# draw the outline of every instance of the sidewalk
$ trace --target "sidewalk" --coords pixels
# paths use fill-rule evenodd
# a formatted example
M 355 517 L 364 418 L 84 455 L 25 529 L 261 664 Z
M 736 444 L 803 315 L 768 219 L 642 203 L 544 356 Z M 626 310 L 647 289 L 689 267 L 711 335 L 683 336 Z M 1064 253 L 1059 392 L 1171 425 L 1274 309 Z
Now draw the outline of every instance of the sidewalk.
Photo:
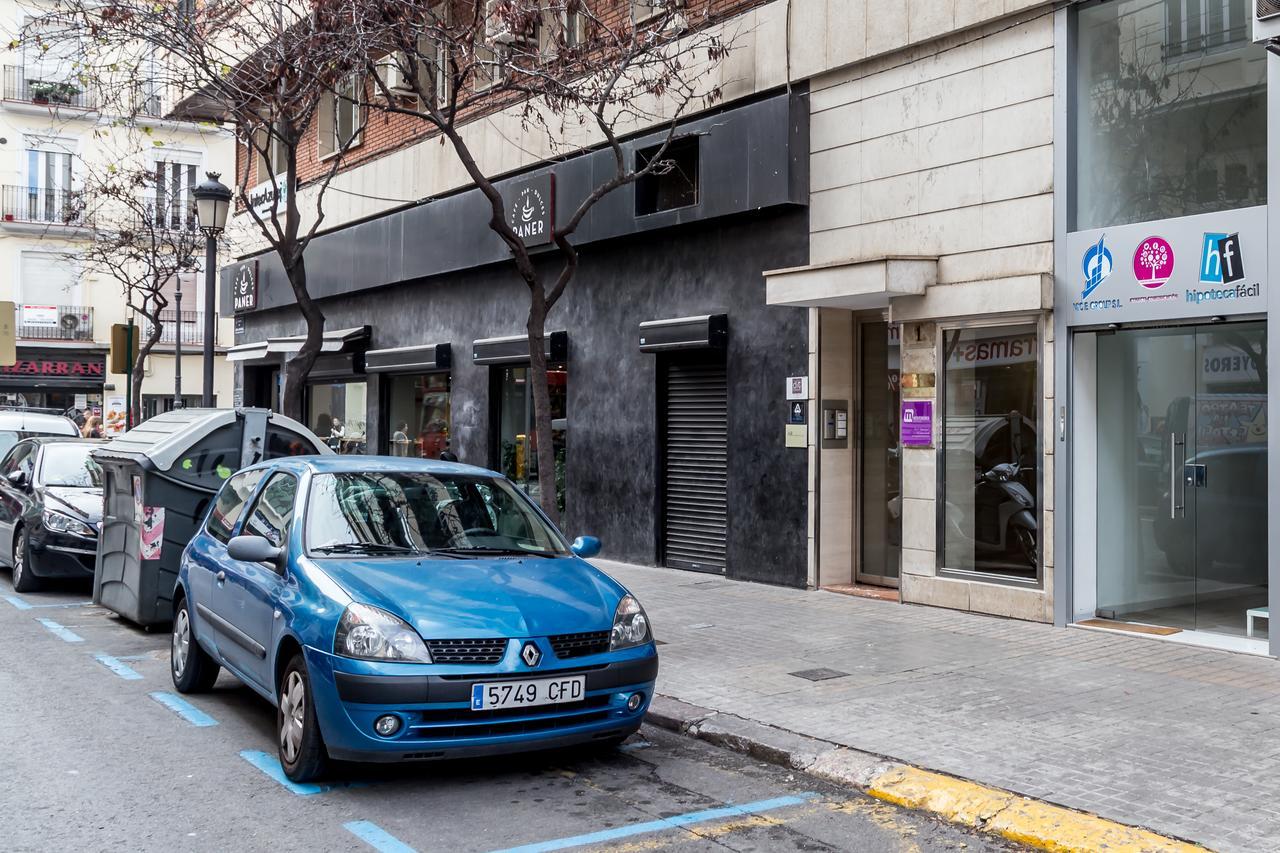
M 1197 842 L 1221 851 L 1260 851 L 1280 848 L 1280 661 L 1156 641 L 810 591 L 779 588 L 677 571 L 596 560 L 597 564 L 637 594 L 653 621 L 662 659 L 657 692 L 679 700 Z M 814 682 L 788 673 L 827 667 L 847 675 Z

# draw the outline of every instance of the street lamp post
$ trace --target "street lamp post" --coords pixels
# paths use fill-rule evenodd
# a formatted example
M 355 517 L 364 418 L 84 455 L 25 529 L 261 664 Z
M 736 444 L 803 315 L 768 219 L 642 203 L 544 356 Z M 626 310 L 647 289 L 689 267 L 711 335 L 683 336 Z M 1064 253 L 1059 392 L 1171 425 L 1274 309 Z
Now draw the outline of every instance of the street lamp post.
M 233 194 L 231 190 L 219 181 L 220 174 L 216 172 L 206 172 L 206 180 L 191 190 L 195 200 L 198 223 L 206 239 L 204 318 L 203 363 L 203 389 L 202 406 L 208 408 L 213 406 L 215 315 L 216 244 L 218 235 L 224 230 Z

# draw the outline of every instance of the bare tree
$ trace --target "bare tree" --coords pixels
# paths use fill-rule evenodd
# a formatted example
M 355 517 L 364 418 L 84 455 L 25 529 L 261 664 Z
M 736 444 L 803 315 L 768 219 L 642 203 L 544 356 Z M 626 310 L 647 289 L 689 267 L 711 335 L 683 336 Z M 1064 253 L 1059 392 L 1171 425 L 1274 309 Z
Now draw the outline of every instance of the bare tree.
M 185 208 L 181 199 L 167 199 L 151 170 L 111 168 L 88 176 L 79 196 L 83 210 L 74 215 L 92 228 L 88 244 L 77 254 L 82 275 L 103 275 L 120 284 L 127 309 L 140 319 L 143 336 L 132 365 L 130 412 L 140 413 L 146 359 L 162 338 L 169 302 L 167 290 L 179 275 L 196 268 L 205 241 L 194 227 L 194 212 Z M 181 335 L 181 317 L 177 317 L 174 334 Z
M 420 118 L 447 143 L 488 204 L 488 228 L 502 240 L 529 294 L 528 331 L 540 505 L 553 520 L 560 514 L 545 345 L 547 319 L 578 270 L 579 256 L 573 238 L 589 213 L 607 194 L 647 176 L 676 168 L 668 153 L 682 117 L 721 98 L 720 77 L 713 68 L 725 58 L 731 46 L 708 11 L 697 12 L 676 0 L 660 0 L 635 7 L 648 12 L 637 22 L 626 12 L 632 4 L 610 0 L 345 0 L 342 15 L 360 35 L 373 95 L 369 108 Z M 499 109 L 518 113 L 526 143 L 550 159 L 592 146 L 610 150 L 612 169 L 593 176 L 594 184 L 553 222 L 553 265 L 536 263 L 538 248 L 529 246 L 508 214 L 511 200 L 503 200 L 492 164 L 482 163 L 476 153 L 481 135 L 469 133 L 468 124 Z M 623 145 L 627 134 L 656 130 L 662 138 L 639 158 Z
M 305 251 L 325 220 L 325 193 L 361 128 L 338 140 L 316 176 L 302 181 L 299 169 L 310 153 L 301 144 L 349 73 L 365 66 L 349 27 L 330 0 L 314 2 L 219 0 L 196 4 L 142 0 L 58 0 L 53 11 L 41 17 L 39 33 L 44 44 L 67 38 L 85 46 L 79 68 L 80 79 L 102 82 L 102 111 L 126 122 L 153 108 L 156 92 L 178 101 L 167 112 L 170 117 L 232 124 L 238 138 L 237 199 L 261 238 L 278 257 L 306 327 L 304 344 L 287 365 L 283 409 L 292 417 L 303 419 L 303 386 L 321 348 L 325 317 L 308 289 Z

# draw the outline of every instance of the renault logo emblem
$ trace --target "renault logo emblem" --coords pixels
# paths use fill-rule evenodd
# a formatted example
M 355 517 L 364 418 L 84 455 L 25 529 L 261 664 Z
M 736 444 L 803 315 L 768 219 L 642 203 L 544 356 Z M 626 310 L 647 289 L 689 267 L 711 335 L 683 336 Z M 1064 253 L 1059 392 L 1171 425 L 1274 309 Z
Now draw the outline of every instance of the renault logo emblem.
M 540 662 L 542 654 L 536 645 L 532 642 L 526 642 L 521 651 L 521 657 L 528 667 L 536 667 Z

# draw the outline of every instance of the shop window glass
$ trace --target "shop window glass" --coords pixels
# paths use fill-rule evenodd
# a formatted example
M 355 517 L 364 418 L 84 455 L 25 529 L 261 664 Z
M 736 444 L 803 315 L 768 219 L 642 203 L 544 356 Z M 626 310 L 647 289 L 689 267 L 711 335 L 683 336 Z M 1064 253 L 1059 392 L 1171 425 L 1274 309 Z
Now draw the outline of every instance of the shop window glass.
M 456 448 L 450 448 L 450 386 L 448 373 L 437 372 L 419 375 L 397 375 L 389 378 L 390 403 L 389 408 L 388 453 L 393 456 L 437 459 L 449 448 L 456 454 Z
M 957 329 L 944 331 L 942 358 L 943 387 L 942 454 L 944 471 L 942 548 L 944 568 L 1031 579 L 1037 578 L 1039 563 L 1039 490 L 1037 437 L 1039 433 L 1038 343 L 1036 325 Z
M 1266 204 L 1266 50 L 1250 43 L 1252 3 L 1242 0 L 1119 0 L 1083 7 L 1078 14 L 1075 174 L 1076 206 L 1075 231 Z
M 309 404 L 308 421 L 316 435 L 338 454 L 362 454 L 366 452 L 366 411 L 367 384 L 362 381 L 327 384 L 312 384 L 309 389 Z
M 502 473 L 537 500 L 539 495 L 539 487 L 534 429 L 534 410 L 528 366 L 494 367 L 496 386 L 499 467 Z M 553 441 L 556 463 L 555 479 L 558 505 L 563 512 L 565 500 L 565 465 L 567 422 L 567 372 L 563 364 L 548 365 L 548 382 L 550 394 Z

